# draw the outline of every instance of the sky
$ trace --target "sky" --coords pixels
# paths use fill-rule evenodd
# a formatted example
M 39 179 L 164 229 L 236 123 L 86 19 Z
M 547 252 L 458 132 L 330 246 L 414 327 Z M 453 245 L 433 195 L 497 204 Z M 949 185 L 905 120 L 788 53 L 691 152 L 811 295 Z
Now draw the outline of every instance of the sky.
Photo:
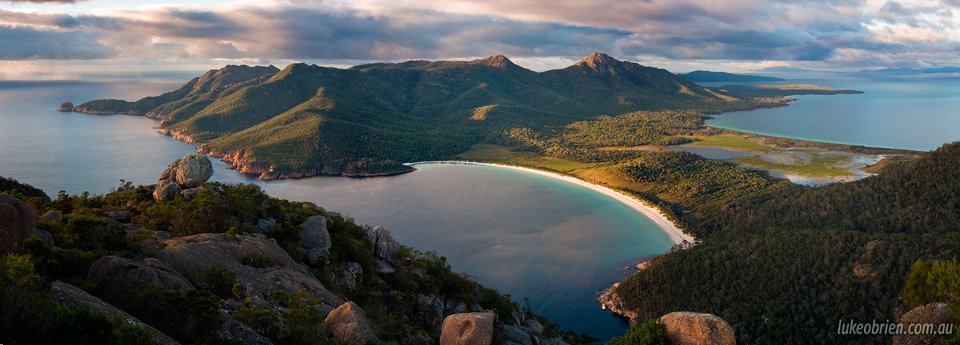
M 960 0 L 713 0 L 546 0 L 323 0 L 191 1 L 187 5 L 169 1 L 69 0 L 0 0 L 0 78 L 15 79 L 41 75 L 52 78 L 82 71 L 130 71 L 134 72 L 204 70 L 227 64 L 271 64 L 282 66 L 296 61 L 343 67 L 364 63 L 418 59 L 437 60 L 470 59 L 502 54 L 522 66 L 535 70 L 562 68 L 594 52 L 677 72 L 701 69 L 719 71 L 745 71 L 781 66 L 828 70 L 847 70 L 960 66 Z

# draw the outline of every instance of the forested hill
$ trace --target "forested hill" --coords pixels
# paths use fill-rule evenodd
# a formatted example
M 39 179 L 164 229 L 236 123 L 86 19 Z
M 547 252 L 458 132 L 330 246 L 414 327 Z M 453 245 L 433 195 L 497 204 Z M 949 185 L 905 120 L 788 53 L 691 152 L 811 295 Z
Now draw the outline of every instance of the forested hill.
M 782 184 L 702 210 L 702 222 L 690 229 L 702 243 L 690 249 L 674 251 L 654 259 L 651 265 L 628 279 L 617 288 L 625 309 L 635 313 L 641 322 L 676 310 L 694 310 L 718 315 L 734 327 L 740 344 L 889 344 L 891 336 L 853 336 L 836 334 L 839 320 L 895 320 L 913 307 L 904 298 L 911 267 L 919 260 L 949 260 L 960 255 L 960 150 L 960 142 L 946 145 L 922 158 L 862 180 L 814 188 L 788 184 Z M 932 302 L 951 302 L 947 295 L 932 296 L 918 305 Z
M 707 89 L 664 70 L 620 61 L 603 54 L 594 54 L 569 67 L 538 73 L 518 66 L 502 55 L 471 61 L 411 61 L 400 63 L 359 65 L 346 70 L 295 63 L 282 70 L 271 67 L 228 66 L 189 81 L 178 90 L 133 102 L 100 99 L 79 105 L 74 111 L 99 114 L 116 113 L 145 115 L 161 119 L 164 132 L 183 140 L 202 144 L 203 152 L 230 160 L 241 172 L 259 174 L 264 179 L 328 174 L 365 175 L 401 172 L 407 169 L 398 162 L 435 159 L 459 153 L 491 135 L 513 128 L 540 128 L 565 125 L 603 115 L 614 115 L 641 110 L 688 110 L 710 113 L 780 105 L 783 99 L 737 97 L 724 91 Z
M 851 183 L 834 184 L 814 189 L 796 187 L 754 197 L 731 201 L 723 210 L 707 216 L 702 224 L 703 234 L 714 232 L 724 232 L 726 236 L 736 232 L 742 233 L 778 227 L 783 228 L 841 229 L 872 233 L 938 234 L 956 232 L 960 226 L 960 142 L 946 145 L 930 153 L 926 157 L 879 175 Z

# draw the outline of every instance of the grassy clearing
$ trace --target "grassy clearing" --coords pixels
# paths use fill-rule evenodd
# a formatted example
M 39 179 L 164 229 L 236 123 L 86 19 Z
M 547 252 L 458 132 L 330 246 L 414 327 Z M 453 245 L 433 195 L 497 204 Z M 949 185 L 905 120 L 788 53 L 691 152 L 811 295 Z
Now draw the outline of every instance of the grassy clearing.
M 544 169 L 561 172 L 565 172 L 592 167 L 594 164 L 576 162 L 552 157 L 542 156 L 534 152 L 522 151 L 513 151 L 513 147 L 482 143 L 474 145 L 467 151 L 451 157 L 457 159 L 469 160 L 483 162 L 511 164 Z
M 688 137 L 697 141 L 684 146 L 709 147 L 720 147 L 738 151 L 764 153 L 772 152 L 778 150 L 777 148 L 757 141 L 734 135 L 721 135 L 717 136 L 702 136 Z

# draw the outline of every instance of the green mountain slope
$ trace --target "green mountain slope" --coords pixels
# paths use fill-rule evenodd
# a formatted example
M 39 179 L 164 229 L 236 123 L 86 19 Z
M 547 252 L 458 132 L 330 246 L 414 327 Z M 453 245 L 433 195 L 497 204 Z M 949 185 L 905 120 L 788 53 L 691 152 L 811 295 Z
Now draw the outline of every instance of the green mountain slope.
M 240 172 L 259 175 L 265 179 L 308 176 L 320 174 L 370 175 L 403 172 L 410 169 L 396 162 L 437 159 L 465 151 L 472 145 L 511 128 L 544 128 L 640 110 L 688 110 L 710 113 L 778 105 L 784 100 L 739 97 L 722 90 L 706 89 L 664 70 L 616 60 L 603 54 L 593 54 L 568 68 L 538 73 L 518 66 L 502 55 L 471 61 L 411 61 L 393 64 L 370 64 L 341 69 L 293 63 L 281 71 L 271 67 L 228 66 L 192 80 L 174 92 L 133 102 L 106 100 L 88 102 L 76 107 L 79 112 L 141 114 L 160 119 L 163 131 L 185 141 L 200 143 L 203 151 L 231 162 Z

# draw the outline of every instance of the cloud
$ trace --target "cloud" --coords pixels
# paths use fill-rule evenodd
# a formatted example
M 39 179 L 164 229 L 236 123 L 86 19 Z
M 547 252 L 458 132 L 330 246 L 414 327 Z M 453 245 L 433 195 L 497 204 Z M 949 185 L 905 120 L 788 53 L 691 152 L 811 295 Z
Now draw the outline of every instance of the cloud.
M 340 1 L 279 0 L 198 6 L 170 5 L 108 10 L 76 15 L 37 11 L 0 10 L 0 25 L 21 26 L 52 36 L 82 38 L 116 56 L 170 59 L 241 58 L 383 60 L 463 58 L 502 54 L 514 57 L 581 57 L 598 50 L 619 57 L 656 56 L 672 59 L 779 61 L 832 61 L 838 63 L 916 63 L 916 58 L 955 62 L 960 39 L 952 8 L 959 0 L 931 0 L 912 2 L 873 0 L 737 0 L 721 1 L 667 0 L 597 0 L 588 2 L 577 0 L 405 0 L 386 2 L 376 0 Z M 1 39 L 0 51 L 5 51 L 23 35 Z M 78 53 L 75 59 L 84 59 L 99 55 Z M 45 54 L 33 56 L 56 56 L 69 59 L 68 54 Z M 0 54 L 0 58 L 15 59 L 16 54 Z
M 65 32 L 49 30 L 39 30 L 27 27 L 0 26 L 0 60 L 25 60 L 48 59 L 101 59 L 115 57 L 114 50 L 99 43 L 95 33 L 83 32 Z
M 0 0 L 0 2 L 21 3 L 37 3 L 41 4 L 46 3 L 75 3 L 89 1 L 91 0 Z
M 153 52 L 171 54 L 169 43 L 178 43 L 187 55 L 196 58 L 241 58 L 348 59 L 362 60 L 379 59 L 441 58 L 490 55 L 500 53 L 516 56 L 563 55 L 585 55 L 598 50 L 608 51 L 617 49 L 616 40 L 629 35 L 628 31 L 544 22 L 526 22 L 488 16 L 459 15 L 417 10 L 399 10 L 387 16 L 354 9 L 310 9 L 272 4 L 268 6 L 258 5 L 237 5 L 221 10 L 192 7 L 161 7 L 121 10 L 105 15 L 85 15 L 73 16 L 51 13 L 31 13 L 0 10 L 0 23 L 41 26 L 66 31 L 96 33 L 100 41 L 113 47 L 124 56 L 144 55 Z

